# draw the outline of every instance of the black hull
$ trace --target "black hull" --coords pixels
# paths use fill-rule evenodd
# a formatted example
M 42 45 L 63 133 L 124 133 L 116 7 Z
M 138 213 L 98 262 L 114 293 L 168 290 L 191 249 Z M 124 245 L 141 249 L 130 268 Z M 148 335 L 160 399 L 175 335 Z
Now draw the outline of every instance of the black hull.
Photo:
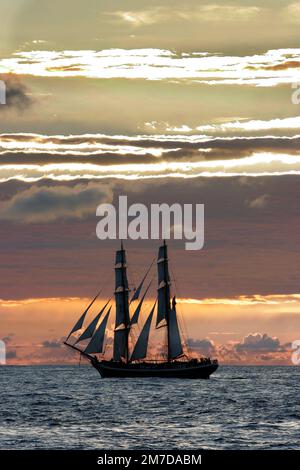
M 103 378 L 115 377 L 124 378 L 128 377 L 135 378 L 153 377 L 168 378 L 204 379 L 208 379 L 211 374 L 218 368 L 218 363 L 214 362 L 203 364 L 200 363 L 192 364 L 188 362 L 166 363 L 160 365 L 158 364 L 147 363 L 139 364 L 131 364 L 117 363 L 109 361 L 91 362 Z

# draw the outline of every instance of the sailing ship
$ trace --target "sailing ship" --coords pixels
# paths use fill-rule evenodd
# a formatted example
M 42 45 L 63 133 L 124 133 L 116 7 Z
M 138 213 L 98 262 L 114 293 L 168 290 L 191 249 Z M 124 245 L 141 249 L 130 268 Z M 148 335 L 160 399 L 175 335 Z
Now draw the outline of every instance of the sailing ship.
M 100 373 L 101 377 L 148 377 L 179 378 L 198 378 L 207 379 L 218 367 L 218 361 L 203 357 L 197 358 L 191 357 L 183 343 L 178 320 L 175 296 L 171 297 L 171 280 L 169 272 L 169 265 L 167 245 L 165 241 L 159 248 L 157 262 L 157 273 L 158 281 L 156 298 L 133 346 L 130 347 L 130 336 L 132 331 L 140 322 L 142 307 L 151 282 L 144 291 L 143 287 L 150 269 L 145 275 L 130 300 L 129 295 L 130 291 L 127 276 L 126 253 L 122 242 L 120 249 L 116 251 L 115 266 L 115 289 L 114 293 L 115 315 L 115 325 L 113 335 L 113 353 L 111 359 L 105 358 L 105 339 L 108 322 L 112 309 L 111 300 L 108 300 L 98 314 L 81 333 L 87 315 L 90 309 L 99 296 L 100 292 L 93 299 L 70 332 L 64 344 L 74 350 L 90 361 L 91 365 Z M 156 315 L 155 329 L 164 328 L 165 333 L 165 352 L 162 359 L 149 359 L 149 338 L 152 324 Z M 80 344 L 86 344 L 86 340 L 90 340 L 83 350 Z M 136 305 L 132 315 L 131 309 L 133 305 Z

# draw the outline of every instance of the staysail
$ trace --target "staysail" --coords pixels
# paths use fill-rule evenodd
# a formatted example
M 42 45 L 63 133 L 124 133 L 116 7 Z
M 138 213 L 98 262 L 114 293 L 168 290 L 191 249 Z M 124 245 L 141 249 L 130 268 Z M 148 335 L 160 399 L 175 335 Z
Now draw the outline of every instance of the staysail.
M 130 361 L 136 361 L 134 360 L 144 359 L 147 355 L 148 344 L 149 338 L 150 329 L 153 316 L 156 304 L 156 301 L 144 325 L 142 330 L 136 343 L 130 359 Z
M 103 351 L 103 347 L 105 335 L 105 332 L 109 315 L 111 310 L 111 306 L 107 313 L 99 326 L 91 340 L 84 351 L 84 352 L 88 354 L 95 353 L 102 353 Z
M 110 301 L 111 300 L 109 300 L 100 311 L 98 314 L 92 321 L 88 326 L 84 332 L 80 336 L 74 344 L 74 345 L 83 340 L 91 338 L 93 335 L 97 326 L 99 320 L 106 308 Z
M 128 285 L 126 263 L 126 255 L 122 243 L 121 249 L 116 252 L 115 269 L 115 293 L 116 315 L 114 343 L 114 361 L 120 361 L 123 357 L 128 362 L 128 339 L 130 318 L 129 315 L 129 303 L 128 294 L 129 290 Z
M 100 290 L 95 297 L 88 306 L 87 308 L 81 316 L 69 334 L 66 340 L 67 341 L 73 333 L 74 333 L 82 328 L 85 318 L 89 310 L 99 296 L 101 292 L 101 290 Z
M 134 292 L 134 293 L 130 301 L 131 304 L 134 300 L 138 300 L 144 283 L 152 267 L 154 260 L 151 263 L 151 264 L 143 278 L 139 285 Z
M 131 319 L 130 323 L 131 325 L 139 323 L 138 322 L 138 321 L 143 303 L 147 293 L 150 287 L 151 283 L 152 282 L 150 282 L 141 299 L 137 307 L 136 308 L 134 313 Z

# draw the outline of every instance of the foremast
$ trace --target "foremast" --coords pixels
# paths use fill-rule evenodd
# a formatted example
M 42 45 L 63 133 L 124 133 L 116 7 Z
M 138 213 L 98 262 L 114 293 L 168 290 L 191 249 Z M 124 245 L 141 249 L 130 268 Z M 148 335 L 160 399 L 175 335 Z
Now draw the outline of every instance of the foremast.
M 126 254 L 122 242 L 121 245 L 121 249 L 116 252 L 115 265 L 115 289 L 114 296 L 115 294 L 116 315 L 114 341 L 114 348 L 113 357 L 115 361 L 121 361 L 123 358 L 127 364 L 129 361 L 129 333 L 130 327 L 129 304 L 129 292 L 127 276 Z

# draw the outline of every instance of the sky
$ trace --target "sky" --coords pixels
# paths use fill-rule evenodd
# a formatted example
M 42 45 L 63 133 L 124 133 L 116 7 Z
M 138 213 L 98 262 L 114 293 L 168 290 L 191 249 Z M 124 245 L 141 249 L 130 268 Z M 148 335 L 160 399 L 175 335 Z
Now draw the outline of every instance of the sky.
M 70 363 L 79 359 L 62 346 L 62 340 L 101 285 L 106 285 L 95 310 L 112 294 L 114 250 L 119 247 L 116 241 L 99 241 L 96 236 L 96 207 L 103 202 L 117 204 L 119 195 L 127 195 L 129 203 L 205 204 L 205 245 L 201 251 L 184 251 L 184 241 L 170 241 L 170 254 L 185 338 L 194 352 L 218 357 L 222 363 L 247 364 L 291 364 L 291 343 L 300 338 L 299 212 L 300 208 L 300 47 L 299 42 L 300 2 L 274 0 L 250 1 L 151 1 L 55 0 L 51 2 L 31 0 L 0 0 L 1 14 L 5 20 L 0 31 L 0 79 L 6 84 L 6 105 L 0 105 L 0 335 L 6 344 L 8 364 Z M 130 284 L 135 287 L 156 254 L 158 241 L 127 241 Z

